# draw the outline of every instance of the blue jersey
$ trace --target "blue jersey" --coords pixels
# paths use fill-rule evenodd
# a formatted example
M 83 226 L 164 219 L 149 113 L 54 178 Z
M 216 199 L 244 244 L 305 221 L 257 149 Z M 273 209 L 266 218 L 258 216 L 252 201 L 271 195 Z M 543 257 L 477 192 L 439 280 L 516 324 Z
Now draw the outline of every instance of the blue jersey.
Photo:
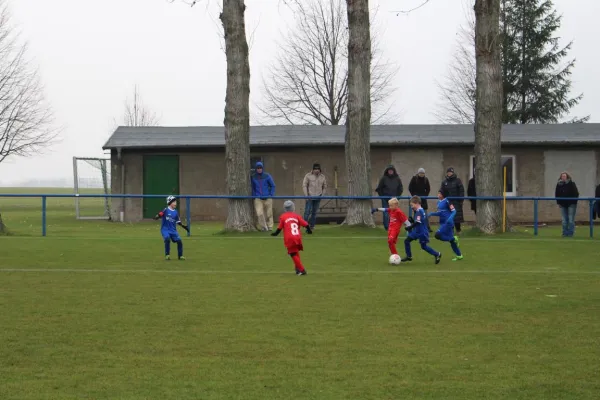
M 410 233 L 413 236 L 420 238 L 427 238 L 428 240 L 429 234 L 429 230 L 427 222 L 427 217 L 425 211 L 421 207 L 415 211 L 414 222 L 414 227 Z
M 447 199 L 443 199 L 443 200 L 438 201 L 437 207 L 437 211 L 434 215 L 439 215 L 439 220 L 441 225 L 445 224 L 447 220 L 451 217 L 454 211 L 454 208 Z
M 167 207 L 159 214 L 162 218 L 161 227 L 161 232 L 177 233 L 177 225 L 180 221 L 179 216 L 177 210 Z

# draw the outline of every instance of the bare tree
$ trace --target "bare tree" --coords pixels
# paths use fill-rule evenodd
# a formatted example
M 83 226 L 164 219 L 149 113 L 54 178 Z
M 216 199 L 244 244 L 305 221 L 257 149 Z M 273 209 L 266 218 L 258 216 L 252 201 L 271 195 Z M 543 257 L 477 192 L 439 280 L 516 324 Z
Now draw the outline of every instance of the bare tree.
M 477 164 L 477 173 L 475 177 L 475 184 L 479 196 L 502 196 L 501 149 L 501 135 L 503 104 L 503 86 L 501 60 L 500 7 L 500 0 L 476 0 L 474 9 L 476 17 L 475 32 L 476 64 L 476 101 L 475 124 L 475 157 Z M 502 213 L 501 202 L 494 200 L 477 200 L 477 227 L 484 233 L 491 234 L 496 233 L 502 222 Z
M 123 124 L 126 126 L 136 127 L 151 126 L 159 126 L 160 120 L 156 114 L 144 105 L 139 92 L 138 86 L 134 85 L 133 99 L 126 99 L 124 107 Z
M 347 111 L 348 85 L 348 26 L 345 0 L 306 0 L 293 3 L 297 17 L 296 25 L 279 46 L 279 53 L 268 77 L 263 82 L 265 101 L 260 108 L 264 119 L 275 123 L 298 124 L 339 125 L 345 122 Z M 392 105 L 388 102 L 395 89 L 392 83 L 398 69 L 379 58 L 376 43 L 372 43 L 372 51 L 374 61 L 371 66 L 371 102 L 375 110 L 372 117 L 372 123 L 391 123 L 398 117 L 391 112 Z
M 466 28 L 462 25 L 458 33 L 458 46 L 450 64 L 449 69 L 442 83 L 436 82 L 441 95 L 440 103 L 438 105 L 435 115 L 440 122 L 450 124 L 475 124 L 476 65 L 475 48 L 475 16 L 472 8 L 466 13 L 467 19 L 467 23 Z
M 53 114 L 44 97 L 43 90 L 37 70 L 31 65 L 26 56 L 27 46 L 20 40 L 19 35 L 11 24 L 8 6 L 4 0 L 0 0 L 0 163 L 10 156 L 27 156 L 38 154 L 53 143 L 57 136 L 58 131 L 52 127 L 53 123 Z
M 371 105 L 371 45 L 369 11 L 368 0 L 347 0 L 347 9 L 349 33 L 348 48 L 348 115 L 346 123 L 345 153 L 348 181 L 348 195 L 353 196 L 368 196 L 372 195 L 371 178 L 370 139 Z M 347 216 L 344 223 L 351 226 L 363 226 L 374 227 L 370 200 L 351 200 L 348 204 Z
M 246 37 L 244 13 L 245 9 L 244 0 L 223 0 L 223 8 L 220 17 L 224 29 L 225 45 L 227 65 L 227 83 L 225 105 L 225 117 L 224 121 L 226 149 L 226 169 L 227 174 L 226 183 L 228 195 L 233 196 L 247 196 L 251 195 L 249 176 L 250 169 L 249 112 L 250 80 L 250 70 L 248 56 L 249 51 Z M 253 222 L 253 210 L 249 199 L 229 199 L 228 214 L 224 230 L 244 232 L 255 230 Z

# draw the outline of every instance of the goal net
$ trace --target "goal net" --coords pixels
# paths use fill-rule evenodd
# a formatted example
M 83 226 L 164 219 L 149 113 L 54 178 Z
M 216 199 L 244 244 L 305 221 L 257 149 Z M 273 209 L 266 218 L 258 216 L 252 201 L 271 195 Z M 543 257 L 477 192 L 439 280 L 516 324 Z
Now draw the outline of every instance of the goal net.
M 100 158 L 89 158 L 73 157 L 74 191 L 75 195 L 87 195 L 94 194 L 99 195 L 106 194 L 110 194 L 110 184 L 111 180 L 110 173 L 110 159 Z M 110 219 L 110 198 L 106 197 L 75 197 L 76 219 Z

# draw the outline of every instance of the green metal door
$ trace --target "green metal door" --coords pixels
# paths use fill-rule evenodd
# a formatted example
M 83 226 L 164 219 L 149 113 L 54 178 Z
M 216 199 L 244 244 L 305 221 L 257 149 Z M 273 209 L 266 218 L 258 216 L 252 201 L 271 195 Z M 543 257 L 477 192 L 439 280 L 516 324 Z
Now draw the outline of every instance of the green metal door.
M 153 155 L 151 156 L 144 156 L 143 167 L 143 195 L 179 195 L 179 157 L 176 155 Z M 152 218 L 160 211 L 166 207 L 166 196 L 159 198 L 143 198 L 143 218 Z

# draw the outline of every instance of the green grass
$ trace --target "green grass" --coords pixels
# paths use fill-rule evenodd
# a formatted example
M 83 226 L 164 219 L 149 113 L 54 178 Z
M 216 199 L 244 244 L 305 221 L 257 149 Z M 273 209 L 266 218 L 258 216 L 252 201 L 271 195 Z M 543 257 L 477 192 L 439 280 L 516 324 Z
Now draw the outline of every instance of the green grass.
M 99 221 L 75 221 L 72 199 L 49 201 L 48 237 L 39 237 L 39 201 L 0 199 L 0 209 L 8 227 L 17 234 L 0 240 L 0 399 L 459 399 L 597 399 L 600 388 L 597 363 L 600 358 L 600 271 L 598 267 L 599 241 L 585 239 L 587 230 L 579 228 L 577 239 L 563 240 L 555 228 L 542 230 L 540 239 L 523 232 L 492 239 L 467 236 L 460 242 L 466 259 L 458 263 L 450 262 L 450 246 L 434 240 L 431 245 L 445 253 L 441 264 L 434 266 L 432 258 L 414 246 L 415 262 L 395 267 L 387 265 L 387 244 L 383 231 L 318 227 L 314 235 L 305 237 L 304 261 L 310 275 L 296 277 L 281 240 L 259 233 L 242 236 L 218 234 L 221 225 L 194 223 L 192 237 L 184 239 L 187 261 L 162 261 L 162 243 L 156 223 L 122 224 Z

